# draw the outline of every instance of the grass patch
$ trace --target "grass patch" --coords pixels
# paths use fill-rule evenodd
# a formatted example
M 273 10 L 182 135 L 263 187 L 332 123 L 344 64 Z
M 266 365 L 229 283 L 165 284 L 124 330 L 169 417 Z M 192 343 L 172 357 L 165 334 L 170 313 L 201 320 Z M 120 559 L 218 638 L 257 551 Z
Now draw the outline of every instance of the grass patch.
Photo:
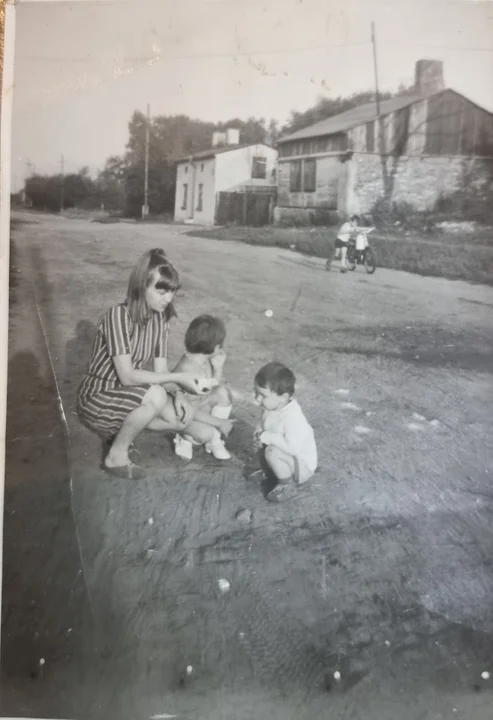
M 424 237 L 409 233 L 398 235 L 385 234 L 376 232 L 369 237 L 377 255 L 378 266 L 423 275 L 465 280 L 470 282 L 493 285 L 493 230 L 485 228 L 471 234 L 436 234 Z M 331 256 L 334 250 L 337 228 L 286 228 L 269 226 L 260 228 L 231 226 L 189 231 L 189 235 L 196 237 L 243 242 L 251 245 L 276 247 L 293 250 L 312 257 L 327 258 Z

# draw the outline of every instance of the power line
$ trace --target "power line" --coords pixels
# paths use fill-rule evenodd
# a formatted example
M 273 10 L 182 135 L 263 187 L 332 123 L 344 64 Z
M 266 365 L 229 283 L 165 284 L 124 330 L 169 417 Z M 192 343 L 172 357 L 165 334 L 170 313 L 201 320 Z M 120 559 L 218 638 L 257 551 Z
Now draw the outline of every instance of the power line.
M 177 55 L 168 55 L 161 57 L 146 57 L 118 58 L 119 62 L 129 63 L 140 62 L 146 64 L 153 64 L 167 60 L 190 59 L 219 58 L 229 58 L 241 56 L 262 56 L 279 55 L 306 52 L 310 52 L 320 50 L 327 50 L 368 45 L 370 41 L 360 41 L 360 42 L 325 45 L 309 46 L 276 50 L 238 51 L 226 53 L 200 53 Z M 19 56 L 18 60 L 22 60 L 40 62 L 60 62 L 67 63 L 71 62 L 82 63 L 96 63 L 96 60 L 89 58 L 45 57 L 28 56 Z M 100 60 L 101 64 L 106 60 Z
M 264 56 L 286 55 L 305 52 L 312 52 L 320 50 L 329 51 L 348 47 L 355 47 L 369 45 L 370 41 L 360 41 L 360 42 L 310 46 L 274 50 L 270 49 L 253 51 L 239 51 L 226 53 L 198 53 L 175 55 L 168 55 L 160 57 L 146 57 L 114 58 L 109 60 L 118 59 L 119 63 L 133 63 L 154 64 L 167 61 L 187 59 L 204 59 Z M 427 43 L 401 43 L 384 41 L 381 46 L 395 47 L 440 49 L 461 52 L 493 52 L 493 47 L 486 47 L 439 45 Z M 40 56 L 19 56 L 19 60 L 38 62 L 71 63 L 77 63 L 81 64 L 90 63 L 96 64 L 99 62 L 93 58 L 44 57 Z M 108 61 L 108 59 L 101 59 L 100 64 Z
M 480 47 L 459 47 L 455 46 L 439 45 L 420 43 L 409 43 L 385 42 L 381 44 L 389 47 L 410 48 L 426 48 L 438 50 L 445 50 L 471 52 L 493 52 L 493 47 L 488 48 Z

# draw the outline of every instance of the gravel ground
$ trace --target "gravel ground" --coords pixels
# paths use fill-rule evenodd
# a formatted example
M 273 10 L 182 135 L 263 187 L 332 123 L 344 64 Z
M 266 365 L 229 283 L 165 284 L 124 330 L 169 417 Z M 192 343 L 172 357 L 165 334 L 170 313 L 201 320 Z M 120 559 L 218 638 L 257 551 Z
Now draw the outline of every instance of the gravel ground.
M 193 238 L 182 227 L 133 224 L 104 225 L 31 214 L 19 217 L 14 236 L 8 422 L 3 637 L 4 714 L 133 719 L 166 713 L 182 718 L 362 718 L 374 720 L 454 718 L 490 720 L 492 682 L 481 677 L 491 663 L 493 574 L 491 377 L 493 371 L 492 288 L 378 269 L 375 274 L 326 272 L 322 261 L 310 260 L 286 251 Z M 228 380 L 243 396 L 235 408 L 237 422 L 229 444 L 235 458 L 223 465 L 198 450 L 190 464 L 173 457 L 170 438 L 147 432 L 136 443 L 149 476 L 138 484 L 108 478 L 100 468 L 102 445 L 75 417 L 74 395 L 89 355 L 98 315 L 123 296 L 130 268 L 139 254 L 152 246 L 164 247 L 184 279 L 170 349 L 172 360 L 179 358 L 184 330 L 194 316 L 205 311 L 220 315 L 227 323 Z M 297 375 L 297 396 L 316 432 L 321 466 L 310 485 L 290 504 L 274 507 L 265 502 L 260 485 L 248 476 L 256 466 L 249 442 L 258 411 L 250 400 L 254 370 L 274 357 L 290 365 Z M 53 367 L 69 429 L 68 448 L 57 408 Z M 18 662 L 20 635 L 30 647 L 30 664 Z M 31 583 L 19 567 L 39 568 Z M 39 657 L 48 657 L 44 673 L 34 672 Z M 228 592 L 219 590 L 219 579 L 230 581 Z

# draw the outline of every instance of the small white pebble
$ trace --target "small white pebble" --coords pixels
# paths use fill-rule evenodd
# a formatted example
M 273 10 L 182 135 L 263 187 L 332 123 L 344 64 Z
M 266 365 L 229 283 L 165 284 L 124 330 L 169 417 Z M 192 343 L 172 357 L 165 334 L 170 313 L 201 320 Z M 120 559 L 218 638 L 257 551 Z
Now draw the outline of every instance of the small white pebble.
M 45 664 L 45 659 L 43 658 L 42 657 L 39 661 L 39 665 L 42 666 Z
M 153 525 L 154 523 L 154 522 L 153 518 L 149 518 L 148 523 L 149 525 Z
M 385 641 L 385 645 L 388 647 L 390 647 L 391 644 L 390 641 L 386 640 L 388 641 Z
M 487 680 L 490 678 L 490 673 L 486 671 L 484 671 L 481 675 L 482 679 Z
M 414 431 L 423 431 L 425 430 L 424 426 L 416 423 L 408 423 L 407 428 Z
M 341 675 L 339 671 L 336 671 L 334 674 L 334 678 L 337 682 L 338 681 L 341 679 Z
M 357 405 L 351 402 L 343 402 L 345 403 L 341 403 L 341 409 L 357 411 L 359 411 L 361 408 Z
M 269 318 L 273 316 L 273 311 L 269 309 L 268 308 L 265 312 L 265 316 Z
M 240 631 L 239 636 L 242 640 L 245 636 L 245 633 L 244 632 L 241 632 Z
M 219 589 L 224 593 L 229 591 L 230 587 L 230 582 L 225 579 L 222 578 L 218 580 Z
M 186 669 L 187 675 L 191 675 L 193 672 L 193 668 L 190 664 Z

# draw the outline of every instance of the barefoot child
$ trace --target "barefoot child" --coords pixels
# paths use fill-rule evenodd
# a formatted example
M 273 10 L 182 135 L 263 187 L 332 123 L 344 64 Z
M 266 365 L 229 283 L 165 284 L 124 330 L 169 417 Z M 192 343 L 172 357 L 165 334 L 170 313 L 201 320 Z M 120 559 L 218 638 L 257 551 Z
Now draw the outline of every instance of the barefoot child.
M 226 450 L 222 436 L 228 437 L 234 423 L 229 419 L 232 408 L 232 399 L 229 390 L 221 384 L 223 369 L 226 358 L 223 348 L 226 332 L 223 322 L 218 318 L 208 315 L 201 315 L 193 320 L 187 330 L 185 337 L 185 353 L 173 372 L 180 373 L 194 373 L 194 377 L 211 380 L 212 389 L 205 395 L 186 395 L 193 408 L 192 422 L 186 427 L 183 436 L 177 435 L 175 439 L 175 450 L 178 455 L 191 460 L 193 444 L 203 444 L 206 450 L 218 459 L 230 459 L 232 455 Z
M 256 374 L 254 383 L 256 400 L 264 409 L 259 427 L 256 432 L 256 437 L 265 450 L 265 462 L 276 478 L 278 483 L 266 498 L 272 502 L 281 502 L 287 498 L 289 485 L 293 483 L 298 486 L 307 481 L 315 472 L 318 460 L 316 444 L 313 431 L 298 403 L 293 397 L 295 389 L 295 376 L 291 370 L 279 362 L 271 362 L 260 369 Z

